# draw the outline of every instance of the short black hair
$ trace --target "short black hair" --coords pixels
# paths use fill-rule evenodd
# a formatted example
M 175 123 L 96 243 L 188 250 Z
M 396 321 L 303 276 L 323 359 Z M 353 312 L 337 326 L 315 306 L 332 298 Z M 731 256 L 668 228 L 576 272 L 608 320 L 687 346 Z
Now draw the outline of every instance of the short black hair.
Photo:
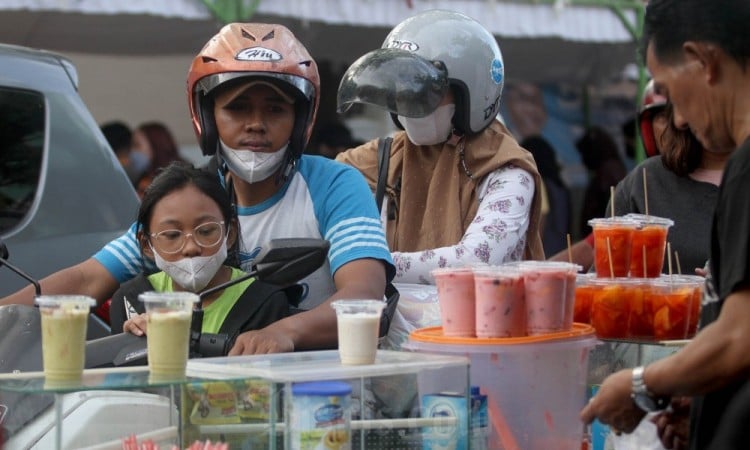
M 678 57 L 683 43 L 689 41 L 709 42 L 718 46 L 744 68 L 750 57 L 750 33 L 747 28 L 750 23 L 750 3 L 746 0 L 650 0 L 647 5 L 640 51 L 642 57 L 645 61 L 647 46 L 652 43 L 655 54 L 659 60 L 666 61 Z
M 132 131 L 126 124 L 120 121 L 111 121 L 113 122 L 108 122 L 101 125 L 101 130 L 115 154 L 119 154 L 123 152 L 130 152 L 132 141 Z

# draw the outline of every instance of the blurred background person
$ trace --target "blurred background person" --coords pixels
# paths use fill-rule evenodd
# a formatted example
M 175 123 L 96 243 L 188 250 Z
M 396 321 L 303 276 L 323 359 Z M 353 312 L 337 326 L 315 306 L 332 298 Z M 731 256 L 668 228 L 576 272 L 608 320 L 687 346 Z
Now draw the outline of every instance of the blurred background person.
M 557 160 L 556 152 L 546 139 L 539 135 L 535 135 L 527 138 L 521 142 L 521 146 L 532 153 L 543 181 L 543 188 L 546 193 L 548 208 L 547 213 L 542 215 L 540 228 L 545 255 L 553 255 L 567 247 L 567 234 L 570 233 L 571 206 L 570 191 L 563 181 L 560 174 L 560 166 Z
M 312 144 L 310 145 L 311 153 L 333 159 L 340 153 L 350 148 L 354 148 L 364 143 L 355 139 L 352 135 L 351 131 L 345 124 L 338 122 L 328 122 L 320 126 L 314 134 Z
M 150 184 L 156 174 L 171 163 L 176 161 L 185 162 L 179 153 L 179 149 L 169 129 L 162 122 L 151 121 L 139 125 L 134 131 L 132 137 L 132 148 L 131 157 L 143 162 L 138 165 L 142 173 L 137 174 L 137 180 L 134 184 L 138 193 L 142 197 L 145 190 Z
M 627 173 L 626 167 L 620 156 L 616 142 L 607 131 L 598 126 L 589 127 L 582 137 L 576 142 L 576 146 L 582 158 L 584 164 L 590 172 L 590 179 L 585 192 L 581 211 L 580 236 L 588 236 L 591 232 L 591 227 L 587 224 L 590 219 L 603 217 L 609 215 L 606 208 L 610 198 L 610 188 L 624 178 Z
M 138 156 L 132 157 L 132 149 L 133 133 L 130 127 L 122 121 L 110 121 L 102 124 L 100 128 L 116 157 L 124 169 L 130 180 L 135 185 L 142 169 L 142 165 Z

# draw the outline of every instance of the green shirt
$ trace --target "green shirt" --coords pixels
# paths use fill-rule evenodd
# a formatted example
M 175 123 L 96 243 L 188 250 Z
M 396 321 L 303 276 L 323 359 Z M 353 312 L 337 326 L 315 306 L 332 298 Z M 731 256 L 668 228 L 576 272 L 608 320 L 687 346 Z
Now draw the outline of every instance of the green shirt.
M 220 296 L 212 303 L 204 308 L 204 312 L 202 330 L 203 333 L 218 333 L 229 312 L 242 294 L 256 278 L 251 278 L 231 286 L 223 290 Z M 158 272 L 147 277 L 156 292 L 173 292 L 172 279 L 164 272 Z M 231 279 L 234 280 L 247 274 L 238 268 L 231 268 Z

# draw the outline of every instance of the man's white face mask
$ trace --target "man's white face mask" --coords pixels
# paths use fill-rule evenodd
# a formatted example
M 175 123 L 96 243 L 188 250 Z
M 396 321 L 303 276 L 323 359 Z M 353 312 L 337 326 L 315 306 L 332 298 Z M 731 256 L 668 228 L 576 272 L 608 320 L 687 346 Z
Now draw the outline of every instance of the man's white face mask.
M 221 245 L 217 252 L 209 256 L 202 256 L 190 258 L 184 258 L 174 262 L 165 261 L 153 247 L 151 247 L 156 265 L 160 270 L 165 272 L 176 283 L 186 290 L 197 293 L 205 288 L 214 277 L 226 259 L 228 254 L 226 243 L 228 238 L 225 236 Z
M 438 107 L 435 111 L 426 117 L 418 118 L 409 118 L 398 115 L 398 120 L 403 126 L 411 142 L 418 145 L 434 145 L 446 141 L 450 135 L 453 127 L 452 121 L 455 111 L 455 103 L 450 103 Z
M 231 148 L 221 141 L 220 142 L 222 159 L 225 161 L 230 171 L 237 176 L 249 183 L 253 183 L 267 179 L 272 175 L 280 168 L 286 154 L 288 143 L 277 151 L 271 153 L 257 152 L 246 150 L 239 150 Z

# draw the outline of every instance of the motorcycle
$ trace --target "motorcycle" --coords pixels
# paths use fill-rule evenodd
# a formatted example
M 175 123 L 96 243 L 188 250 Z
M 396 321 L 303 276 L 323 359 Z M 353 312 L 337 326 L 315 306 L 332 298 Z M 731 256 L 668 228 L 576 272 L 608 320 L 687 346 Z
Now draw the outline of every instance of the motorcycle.
M 63 395 L 59 402 L 65 422 L 65 448 L 79 448 L 77 436 L 84 436 L 87 428 L 98 418 L 107 417 L 108 434 L 114 440 L 135 433 L 141 433 L 161 427 L 167 427 L 177 419 L 175 405 L 168 399 L 148 393 L 112 391 L 82 391 Z M 289 238 L 272 240 L 257 257 L 252 269 L 246 275 L 200 293 L 201 298 L 252 277 L 280 286 L 291 286 L 320 267 L 325 262 L 329 246 L 327 241 L 320 239 Z M 41 448 L 52 448 L 55 437 L 55 414 L 51 407 L 55 400 L 53 395 L 20 393 L 5 391 L 0 399 L 0 447 L 8 450 Z M 0 344 L 0 373 L 38 372 L 42 370 L 41 322 L 38 308 L 24 305 L 0 306 L 0 330 L 4 331 Z M 126 333 L 110 335 L 105 323 L 92 312 L 89 316 L 89 331 L 86 344 L 85 369 L 142 365 L 147 364 L 147 338 Z M 190 344 L 191 357 L 226 355 L 233 343 L 234 335 L 201 333 L 203 311 L 199 307 L 193 314 Z M 34 285 L 37 296 L 42 294 L 39 283 L 8 261 L 8 249 L 0 240 L 0 266 L 5 266 Z M 141 429 L 133 429 L 133 415 L 134 407 L 147 416 L 141 418 Z M 106 337 L 100 337 L 105 329 Z

